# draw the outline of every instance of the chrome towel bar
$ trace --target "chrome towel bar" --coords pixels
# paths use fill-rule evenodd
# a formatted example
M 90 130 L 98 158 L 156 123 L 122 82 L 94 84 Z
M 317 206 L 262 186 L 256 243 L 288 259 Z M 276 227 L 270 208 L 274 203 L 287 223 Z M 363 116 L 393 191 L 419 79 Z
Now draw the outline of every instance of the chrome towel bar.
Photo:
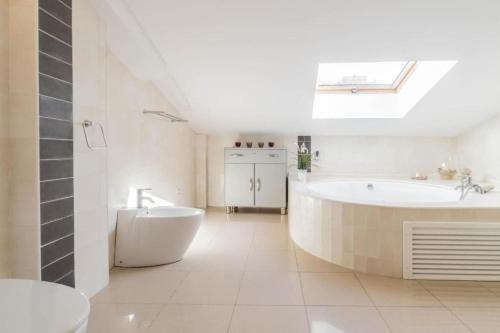
M 106 149 L 108 145 L 102 124 L 96 121 L 84 120 L 82 123 L 82 127 L 83 129 L 87 147 L 92 150 L 101 149 Z M 93 126 L 98 126 L 102 135 L 102 137 L 104 144 L 101 146 L 94 146 L 90 143 L 89 138 L 89 136 L 87 132 L 87 129 Z
M 163 111 L 157 111 L 147 110 L 143 110 L 143 114 L 151 114 L 156 115 L 169 119 L 172 123 L 177 122 L 188 122 L 188 120 L 169 114 Z

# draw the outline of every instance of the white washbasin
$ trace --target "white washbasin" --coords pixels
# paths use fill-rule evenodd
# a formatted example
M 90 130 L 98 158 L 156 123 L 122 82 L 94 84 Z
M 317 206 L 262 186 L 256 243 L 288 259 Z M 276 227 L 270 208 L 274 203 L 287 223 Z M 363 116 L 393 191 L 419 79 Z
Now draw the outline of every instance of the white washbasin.
M 149 209 L 123 209 L 118 211 L 115 262 L 115 266 L 126 267 L 140 267 L 167 264 L 181 260 L 196 234 L 204 215 L 204 210 L 188 207 L 156 207 Z

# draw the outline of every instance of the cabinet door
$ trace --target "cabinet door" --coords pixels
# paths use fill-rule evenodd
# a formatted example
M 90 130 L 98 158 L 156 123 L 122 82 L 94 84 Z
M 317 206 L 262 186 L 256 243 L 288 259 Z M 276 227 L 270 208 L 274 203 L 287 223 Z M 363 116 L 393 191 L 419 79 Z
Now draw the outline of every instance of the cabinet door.
M 254 207 L 254 191 L 255 187 L 254 178 L 254 164 L 225 164 L 225 206 L 233 206 Z
M 259 207 L 280 208 L 286 207 L 286 164 L 255 164 L 255 206 Z

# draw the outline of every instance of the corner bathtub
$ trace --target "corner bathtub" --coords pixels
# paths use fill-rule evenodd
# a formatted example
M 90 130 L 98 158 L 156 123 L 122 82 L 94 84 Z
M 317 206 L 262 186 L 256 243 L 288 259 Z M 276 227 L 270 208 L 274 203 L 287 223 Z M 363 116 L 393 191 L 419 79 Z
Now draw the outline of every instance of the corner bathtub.
M 445 222 L 500 222 L 500 196 L 499 192 L 482 195 L 471 192 L 463 202 L 459 200 L 460 193 L 453 188 L 458 182 L 449 182 L 445 185 L 420 182 L 383 180 L 337 180 L 302 182 L 291 180 L 289 186 L 289 232 L 295 243 L 304 250 L 322 259 L 341 266 L 361 272 L 401 278 L 403 274 L 403 221 Z

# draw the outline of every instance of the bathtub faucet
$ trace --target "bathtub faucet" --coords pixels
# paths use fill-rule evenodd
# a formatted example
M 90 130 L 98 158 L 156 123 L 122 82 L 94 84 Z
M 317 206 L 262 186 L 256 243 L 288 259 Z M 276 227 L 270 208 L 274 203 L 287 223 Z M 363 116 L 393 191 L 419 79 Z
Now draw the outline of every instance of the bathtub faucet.
M 154 200 L 147 196 L 144 196 L 143 193 L 145 191 L 153 190 L 150 188 L 140 188 L 142 189 L 137 189 L 137 208 L 142 208 L 144 207 L 143 202 L 145 201 L 149 201 L 150 203 L 154 203 Z
M 460 200 L 464 200 L 470 190 L 474 190 L 476 192 L 481 194 L 485 194 L 486 192 L 480 185 L 474 184 L 472 182 L 472 177 L 469 175 L 465 175 L 461 177 L 461 185 L 457 186 L 455 189 L 461 191 Z

